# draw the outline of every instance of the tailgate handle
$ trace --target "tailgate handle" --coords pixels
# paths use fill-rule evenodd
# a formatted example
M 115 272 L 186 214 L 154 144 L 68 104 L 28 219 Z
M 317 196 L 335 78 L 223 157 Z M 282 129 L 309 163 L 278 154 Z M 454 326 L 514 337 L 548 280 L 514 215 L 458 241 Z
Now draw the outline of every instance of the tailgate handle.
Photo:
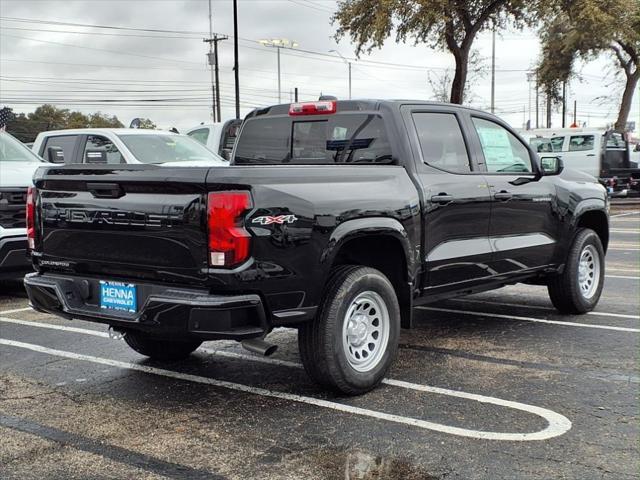
M 87 189 L 94 197 L 99 198 L 119 198 L 124 196 L 124 192 L 120 185 L 116 183 L 87 183 Z

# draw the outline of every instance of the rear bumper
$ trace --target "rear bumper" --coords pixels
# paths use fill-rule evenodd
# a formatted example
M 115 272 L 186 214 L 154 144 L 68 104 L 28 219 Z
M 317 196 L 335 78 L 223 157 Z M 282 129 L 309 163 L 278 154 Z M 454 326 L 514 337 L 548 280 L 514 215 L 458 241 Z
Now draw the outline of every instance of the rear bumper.
M 33 270 L 31 263 L 27 255 L 27 243 L 26 236 L 0 238 L 0 279 L 16 279 L 22 277 L 24 274 Z
M 145 331 L 170 338 L 187 338 L 205 340 L 230 339 L 239 340 L 263 336 L 268 332 L 269 328 L 261 298 L 256 294 L 240 295 L 213 295 L 204 290 L 182 288 L 144 283 L 136 283 L 139 311 L 134 313 L 103 309 L 99 305 L 99 279 L 86 277 L 33 273 L 25 276 L 24 283 L 32 308 L 69 319 L 78 319 L 107 324 L 118 329 L 132 329 Z

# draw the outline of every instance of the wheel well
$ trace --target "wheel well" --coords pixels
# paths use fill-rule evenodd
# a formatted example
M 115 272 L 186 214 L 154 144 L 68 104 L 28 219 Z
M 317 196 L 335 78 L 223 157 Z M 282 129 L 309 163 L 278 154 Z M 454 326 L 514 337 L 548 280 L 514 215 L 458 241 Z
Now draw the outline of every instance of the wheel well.
M 588 228 L 594 230 L 599 237 L 606 253 L 609 240 L 609 231 L 607 218 L 604 212 L 598 211 L 589 211 L 581 215 L 576 226 L 579 228 Z
M 411 323 L 411 289 L 408 283 L 408 273 L 405 252 L 399 240 L 389 235 L 375 235 L 356 238 L 348 241 L 341 247 L 332 265 L 357 265 L 366 266 L 377 269 L 387 277 L 395 289 L 401 312 L 401 327 L 410 329 Z

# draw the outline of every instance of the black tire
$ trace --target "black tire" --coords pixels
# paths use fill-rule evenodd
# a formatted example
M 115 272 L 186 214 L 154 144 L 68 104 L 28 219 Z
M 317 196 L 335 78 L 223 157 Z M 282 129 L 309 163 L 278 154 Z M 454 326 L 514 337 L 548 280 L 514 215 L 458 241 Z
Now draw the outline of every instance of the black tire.
M 126 332 L 123 337 L 125 341 L 132 349 L 141 354 L 156 360 L 180 360 L 185 359 L 203 343 L 197 340 L 183 341 L 169 340 L 156 337 L 144 332 L 130 330 Z
M 598 235 L 592 229 L 582 228 L 577 231 L 570 248 L 563 273 L 549 278 L 547 283 L 549 296 L 553 304 L 558 311 L 565 314 L 583 314 L 594 309 L 598 302 L 604 285 L 605 263 L 605 256 L 602 244 Z M 599 263 L 598 272 L 592 276 L 593 280 L 598 282 L 587 295 L 580 286 L 579 271 L 581 257 L 587 249 L 596 256 Z
M 395 290 L 384 274 L 372 268 L 356 266 L 342 266 L 334 269 L 325 289 L 325 293 L 315 320 L 300 327 L 298 334 L 299 349 L 304 367 L 309 376 L 320 385 L 348 395 L 357 395 L 372 390 L 381 382 L 393 361 L 397 352 L 400 329 L 400 311 Z M 383 302 L 377 325 L 387 324 L 388 338 L 385 346 L 382 339 L 372 352 L 371 357 L 372 365 L 365 371 L 357 371 L 352 364 L 354 351 L 350 360 L 343 344 L 343 328 L 347 320 L 346 315 L 355 304 L 356 299 L 373 294 L 376 301 Z M 353 308 L 372 313 L 369 319 L 376 316 L 375 309 L 369 307 L 365 300 L 361 300 L 359 306 Z M 382 319 L 385 308 L 388 315 L 388 323 Z M 362 362 L 367 353 L 362 346 L 363 352 Z M 373 319 L 370 325 L 375 325 L 377 319 Z M 387 334 L 379 334 L 383 339 Z

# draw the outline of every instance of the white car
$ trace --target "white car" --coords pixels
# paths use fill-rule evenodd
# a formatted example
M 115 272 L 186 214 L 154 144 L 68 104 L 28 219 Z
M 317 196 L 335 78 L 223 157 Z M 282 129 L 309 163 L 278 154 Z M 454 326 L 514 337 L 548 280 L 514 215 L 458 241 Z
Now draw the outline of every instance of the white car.
M 621 132 L 610 130 L 579 128 L 570 128 L 566 129 L 536 129 L 527 131 L 522 133 L 529 139 L 529 143 L 537 149 L 540 156 L 546 156 L 549 150 L 561 157 L 565 167 L 583 172 L 598 178 L 607 187 L 609 194 L 619 196 L 626 196 L 632 193 L 637 193 L 640 188 L 640 173 L 637 162 L 633 160 L 629 142 Z
M 53 163 L 124 164 L 156 164 L 182 166 L 228 165 L 224 159 L 188 136 L 160 130 L 113 128 L 86 128 L 43 132 L 38 135 L 32 148 L 34 152 L 41 156 L 47 161 Z
M 27 245 L 26 226 L 26 200 L 28 187 L 32 185 L 32 178 L 36 169 L 45 164 L 42 160 L 19 141 L 7 133 L 0 131 L 0 280 L 19 278 L 32 269 L 26 250 Z
M 233 119 L 225 122 L 209 124 L 203 124 L 189 129 L 184 133 L 205 145 L 211 150 L 223 157 L 224 159 L 229 160 L 241 125 L 243 120 Z

